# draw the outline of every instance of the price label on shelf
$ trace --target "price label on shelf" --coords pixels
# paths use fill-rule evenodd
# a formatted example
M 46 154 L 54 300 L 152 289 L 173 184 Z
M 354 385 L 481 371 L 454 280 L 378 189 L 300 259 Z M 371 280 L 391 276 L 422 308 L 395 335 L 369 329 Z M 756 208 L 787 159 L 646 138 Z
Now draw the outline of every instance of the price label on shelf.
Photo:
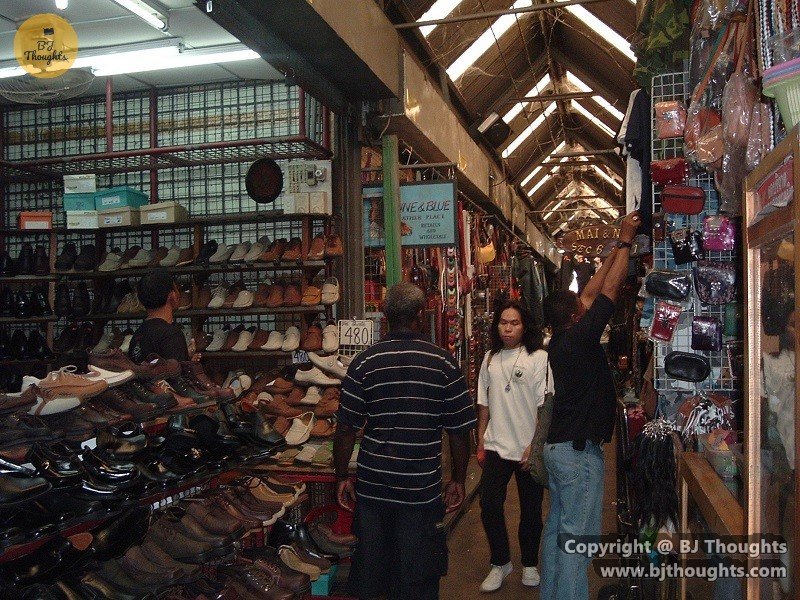
M 370 346 L 373 342 L 373 321 L 369 320 L 341 320 L 338 322 L 339 330 L 339 344 L 343 346 Z
M 302 363 L 309 362 L 308 352 L 301 350 L 297 350 L 292 353 L 292 363 Z

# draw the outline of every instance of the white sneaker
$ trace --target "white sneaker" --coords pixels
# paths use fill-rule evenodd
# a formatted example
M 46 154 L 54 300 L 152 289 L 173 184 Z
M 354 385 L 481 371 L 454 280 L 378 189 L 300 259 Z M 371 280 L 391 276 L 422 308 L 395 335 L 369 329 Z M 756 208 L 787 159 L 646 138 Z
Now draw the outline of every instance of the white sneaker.
M 526 586 L 535 587 L 539 585 L 540 581 L 540 576 L 537 567 L 523 567 L 522 576 L 522 584 Z
M 513 569 L 511 562 L 501 566 L 492 565 L 489 573 L 480 586 L 480 592 L 490 592 L 495 591 L 500 588 L 505 578 Z
M 249 241 L 245 241 L 235 246 L 235 247 L 230 257 L 230 262 L 241 262 L 247 254 L 251 248 L 251 244 Z

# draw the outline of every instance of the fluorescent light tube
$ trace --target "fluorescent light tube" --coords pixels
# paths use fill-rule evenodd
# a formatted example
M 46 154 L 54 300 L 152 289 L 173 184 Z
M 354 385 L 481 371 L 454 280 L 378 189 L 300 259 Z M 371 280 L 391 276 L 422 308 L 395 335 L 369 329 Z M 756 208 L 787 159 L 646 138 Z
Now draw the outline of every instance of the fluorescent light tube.
M 187 50 L 173 54 L 162 56 L 158 61 L 150 60 L 142 60 L 136 56 L 131 56 L 123 60 L 110 60 L 93 67 L 94 75 L 99 76 L 105 76 L 132 73 L 136 73 L 221 63 L 257 59 L 260 55 L 241 44 L 234 44 L 229 46 L 220 46 L 207 48 Z
M 137 16 L 143 20 L 149 25 L 163 32 L 167 31 L 168 27 L 168 18 L 165 10 L 157 9 L 141 0 L 113 0 L 119 5 Z

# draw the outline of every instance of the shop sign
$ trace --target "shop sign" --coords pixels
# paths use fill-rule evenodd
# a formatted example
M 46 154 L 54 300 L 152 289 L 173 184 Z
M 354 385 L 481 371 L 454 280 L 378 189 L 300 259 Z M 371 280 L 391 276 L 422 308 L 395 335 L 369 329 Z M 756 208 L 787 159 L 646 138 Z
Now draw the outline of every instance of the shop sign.
M 782 164 L 765 177 L 756 187 L 757 205 L 757 211 L 761 211 L 768 206 L 779 208 L 786 206 L 791 202 L 794 193 L 793 186 L 793 156 L 789 155 Z
M 408 247 L 441 246 L 451 246 L 457 244 L 456 225 L 456 181 L 437 181 L 435 182 L 419 182 L 401 183 L 400 188 L 401 212 L 401 245 Z M 364 208 L 363 222 L 365 247 L 385 247 L 383 204 L 383 186 L 369 186 L 363 188 Z
M 53 78 L 61 76 L 72 67 L 77 57 L 78 49 L 78 41 L 76 32 L 69 22 L 55 14 L 48 13 L 33 16 L 22 23 L 15 34 L 14 41 L 14 53 L 21 67 L 32 76 L 39 78 Z
M 580 254 L 592 256 L 600 255 L 606 245 L 610 242 L 619 238 L 620 231 L 620 227 L 612 225 L 596 225 L 567 232 L 562 238 L 561 243 L 564 250 L 575 254 Z

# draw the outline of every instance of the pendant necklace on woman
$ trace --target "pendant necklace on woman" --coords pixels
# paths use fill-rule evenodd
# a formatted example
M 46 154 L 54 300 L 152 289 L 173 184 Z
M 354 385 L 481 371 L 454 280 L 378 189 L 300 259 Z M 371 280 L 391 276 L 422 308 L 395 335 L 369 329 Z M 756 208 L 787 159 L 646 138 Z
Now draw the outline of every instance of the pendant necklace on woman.
M 522 346 L 520 346 L 515 360 L 511 370 L 511 375 L 508 376 L 507 383 L 504 389 L 507 393 L 511 391 L 511 382 L 516 366 L 521 354 Z M 505 375 L 505 371 L 503 367 L 503 355 L 501 352 L 501 370 Z

